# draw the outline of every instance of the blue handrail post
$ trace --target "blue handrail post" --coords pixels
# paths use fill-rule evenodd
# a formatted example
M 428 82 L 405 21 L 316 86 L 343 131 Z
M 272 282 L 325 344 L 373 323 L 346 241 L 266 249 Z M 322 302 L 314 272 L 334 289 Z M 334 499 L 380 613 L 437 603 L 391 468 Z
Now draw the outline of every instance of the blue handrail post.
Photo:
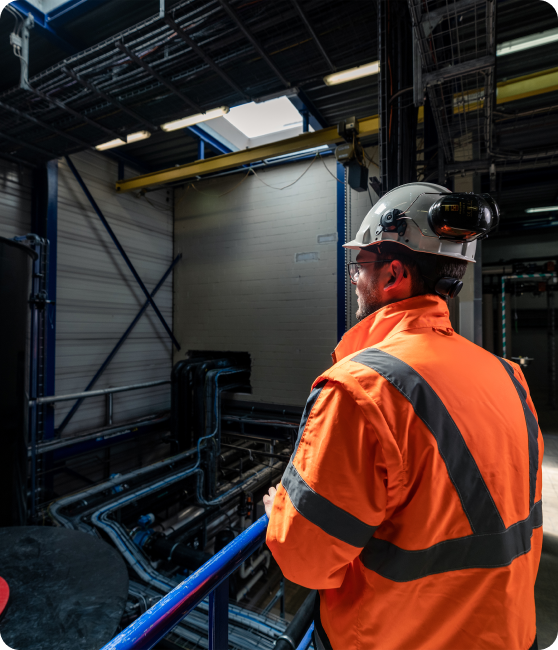
M 209 597 L 209 650 L 228 650 L 228 619 L 229 597 L 229 580 L 227 577 L 217 588 L 212 591 Z

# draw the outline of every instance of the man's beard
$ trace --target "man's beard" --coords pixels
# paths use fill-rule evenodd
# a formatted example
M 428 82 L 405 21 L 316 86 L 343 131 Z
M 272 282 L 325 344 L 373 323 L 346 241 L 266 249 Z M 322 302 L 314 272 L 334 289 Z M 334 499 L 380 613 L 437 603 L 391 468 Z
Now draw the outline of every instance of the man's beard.
M 358 297 L 358 301 L 359 307 L 356 313 L 356 317 L 359 322 L 375 312 L 384 306 L 381 300 L 381 295 L 377 287 L 368 285 L 366 287 L 364 292 L 359 292 Z

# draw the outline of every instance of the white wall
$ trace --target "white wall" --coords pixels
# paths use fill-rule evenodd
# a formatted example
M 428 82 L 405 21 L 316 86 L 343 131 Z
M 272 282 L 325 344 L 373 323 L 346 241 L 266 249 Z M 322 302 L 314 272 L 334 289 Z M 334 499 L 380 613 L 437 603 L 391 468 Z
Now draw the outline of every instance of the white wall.
M 0 160 L 0 236 L 11 239 L 15 236 L 24 235 L 31 231 L 31 208 L 32 186 L 32 175 L 29 169 L 19 165 L 2 160 Z
M 56 359 L 56 395 L 83 390 L 144 303 L 144 295 L 63 159 L 59 164 Z M 85 152 L 71 158 L 150 292 L 161 278 L 172 259 L 172 197 L 168 190 L 151 191 L 144 199 L 135 193 L 117 194 L 114 188 L 118 165 L 100 154 Z M 170 378 L 172 353 L 170 340 L 150 306 L 95 388 L 103 388 Z M 119 422 L 168 408 L 170 404 L 168 386 L 114 395 L 114 421 Z M 103 426 L 105 422 L 105 398 L 91 398 L 85 401 L 65 431 L 64 435 Z M 154 299 L 172 329 L 172 274 Z M 73 403 L 64 401 L 56 406 L 57 427 Z
M 336 241 L 318 245 L 318 235 L 336 233 L 337 180 L 331 176 L 318 158 L 299 182 L 281 191 L 269 188 L 256 177 L 237 174 L 196 182 L 195 188 L 175 192 L 175 254 L 181 252 L 185 258 L 175 273 L 174 296 L 174 331 L 184 350 L 174 354 L 174 362 L 185 358 L 187 350 L 244 351 L 251 355 L 253 394 L 243 398 L 253 401 L 300 406 L 305 404 L 313 379 L 331 365 L 330 354 L 336 344 L 337 314 Z M 262 180 L 275 187 L 283 187 L 296 179 L 308 168 L 310 160 L 256 171 Z M 336 163 L 332 156 L 323 160 L 331 172 L 336 175 Z M 297 261 L 297 254 L 312 253 L 310 261 Z

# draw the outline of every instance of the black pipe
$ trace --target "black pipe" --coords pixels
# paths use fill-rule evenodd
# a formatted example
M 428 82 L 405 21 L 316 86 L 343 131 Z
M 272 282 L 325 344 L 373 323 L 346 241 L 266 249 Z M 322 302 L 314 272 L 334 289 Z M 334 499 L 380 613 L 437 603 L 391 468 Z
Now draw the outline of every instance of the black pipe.
M 149 543 L 148 550 L 149 554 L 156 558 L 168 561 L 172 561 L 180 566 L 194 571 L 207 562 L 212 556 L 199 550 L 194 549 L 182 543 L 176 543 L 164 537 L 159 537 L 154 539 Z
M 273 650 L 295 650 L 304 636 L 310 625 L 313 619 L 314 613 L 314 605 L 316 597 L 316 592 L 314 589 L 306 598 L 298 611 L 285 631 L 277 640 Z

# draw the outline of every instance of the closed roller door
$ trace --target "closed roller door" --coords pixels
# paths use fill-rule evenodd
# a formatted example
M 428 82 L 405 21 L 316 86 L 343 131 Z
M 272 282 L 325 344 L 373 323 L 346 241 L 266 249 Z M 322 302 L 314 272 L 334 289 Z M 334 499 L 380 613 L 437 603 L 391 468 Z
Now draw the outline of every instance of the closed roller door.
M 65 162 L 61 160 L 59 172 L 58 209 L 57 319 L 56 356 L 56 395 L 83 391 L 144 303 L 145 297 L 99 219 L 94 212 Z M 117 176 L 117 165 L 101 155 L 87 152 L 71 158 L 149 291 L 154 288 L 172 261 L 172 204 L 167 189 L 149 193 L 147 200 L 134 193 L 122 195 L 115 193 L 114 186 Z M 96 384 L 94 389 L 140 383 L 170 378 L 172 353 L 170 340 L 150 306 L 124 345 Z M 114 395 L 114 423 L 170 408 L 170 391 L 168 385 Z M 105 424 L 105 398 L 90 398 L 84 402 L 62 435 L 93 429 Z M 172 274 L 156 296 L 157 305 L 172 329 Z M 56 424 L 57 428 L 71 407 L 71 401 L 56 405 Z

